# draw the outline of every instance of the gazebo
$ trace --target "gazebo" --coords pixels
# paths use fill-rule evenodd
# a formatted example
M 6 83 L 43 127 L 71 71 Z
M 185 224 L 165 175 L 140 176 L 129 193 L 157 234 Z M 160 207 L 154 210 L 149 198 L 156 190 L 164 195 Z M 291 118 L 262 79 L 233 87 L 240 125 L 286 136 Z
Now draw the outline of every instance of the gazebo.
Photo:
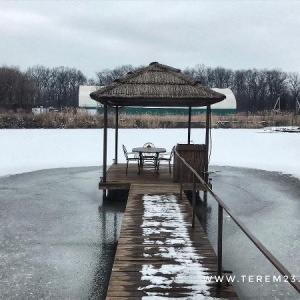
M 189 107 L 188 124 L 188 144 L 190 144 L 191 118 L 192 107 L 206 107 L 205 166 L 205 176 L 204 180 L 208 183 L 208 162 L 209 134 L 211 115 L 211 105 L 224 100 L 226 96 L 211 89 L 201 84 L 201 82 L 193 78 L 182 73 L 181 70 L 155 62 L 151 62 L 149 66 L 140 68 L 132 72 L 127 73 L 124 77 L 117 79 L 110 84 L 90 94 L 91 98 L 103 104 L 104 118 L 103 149 L 103 175 L 102 182 L 106 183 L 107 165 L 107 138 L 108 116 L 108 107 L 115 108 L 116 125 L 115 132 L 115 158 L 114 163 L 118 164 L 118 127 L 119 107 L 127 106 L 130 107 L 136 106 L 151 107 Z

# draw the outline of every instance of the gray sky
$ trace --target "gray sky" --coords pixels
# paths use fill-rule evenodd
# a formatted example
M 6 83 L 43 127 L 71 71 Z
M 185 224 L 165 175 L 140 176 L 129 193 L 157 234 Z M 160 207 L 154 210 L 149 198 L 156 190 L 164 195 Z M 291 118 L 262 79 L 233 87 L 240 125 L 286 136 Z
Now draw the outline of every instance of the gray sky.
M 94 77 L 96 71 L 128 64 L 135 66 L 147 65 L 154 60 L 177 68 L 194 67 L 197 63 L 212 67 L 221 66 L 233 69 L 258 68 L 279 68 L 283 70 L 300 72 L 300 1 L 269 1 L 265 0 L 257 1 L 213 1 L 167 1 L 163 0 L 151 1 L 82 1 L 25 1 L 0 1 L 0 65 L 18 66 L 22 69 L 39 64 L 49 67 L 65 66 L 77 68 L 89 77 Z

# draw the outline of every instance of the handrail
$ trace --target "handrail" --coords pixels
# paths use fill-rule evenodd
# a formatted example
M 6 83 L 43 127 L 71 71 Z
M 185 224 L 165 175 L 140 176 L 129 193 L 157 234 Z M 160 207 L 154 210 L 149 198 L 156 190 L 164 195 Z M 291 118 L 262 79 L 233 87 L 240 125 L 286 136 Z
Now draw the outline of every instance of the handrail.
M 175 148 L 174 152 L 181 161 L 193 174 L 193 178 L 196 177 L 218 203 L 221 208 L 225 210 L 232 219 L 260 251 L 273 265 L 289 282 L 300 294 L 300 281 L 296 280 L 294 276 L 273 256 L 270 252 L 250 231 L 239 219 L 230 209 L 223 201 L 223 200 L 214 193 L 210 187 L 203 179 L 180 155 Z M 222 242 L 221 245 L 218 245 L 218 264 L 222 261 Z M 221 232 L 218 232 L 218 235 L 222 233 L 222 224 L 218 224 L 218 228 L 221 229 Z M 221 262 L 218 266 L 218 272 L 219 274 L 222 267 Z M 219 216 L 222 223 L 222 211 L 219 210 Z M 194 193 L 195 183 L 193 183 L 193 199 L 194 197 Z M 181 193 L 182 191 L 182 178 L 180 179 L 181 183 Z M 222 236 L 217 239 L 222 241 Z M 179 171 L 182 173 L 182 170 Z

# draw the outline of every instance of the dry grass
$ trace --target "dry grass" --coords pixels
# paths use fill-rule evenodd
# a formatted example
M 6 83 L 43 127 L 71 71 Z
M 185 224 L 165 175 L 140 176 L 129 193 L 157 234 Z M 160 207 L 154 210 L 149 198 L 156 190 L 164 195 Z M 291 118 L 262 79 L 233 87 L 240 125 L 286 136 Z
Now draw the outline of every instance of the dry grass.
M 261 113 L 253 114 L 239 113 L 232 115 L 212 115 L 212 127 L 217 128 L 262 128 L 270 126 L 300 126 L 300 116 L 290 112 L 282 112 L 278 113 L 274 112 L 259 112 Z M 187 127 L 188 117 L 183 115 L 151 115 L 147 114 L 143 115 L 130 115 L 122 114 L 120 117 L 120 127 L 130 128 L 134 127 L 141 128 L 176 128 Z M 205 127 L 206 115 L 204 114 L 192 115 L 192 127 Z M 114 119 L 111 124 L 114 124 Z
M 82 109 L 65 109 L 58 112 L 50 112 L 39 114 L 26 113 L 21 111 L 16 112 L 6 111 L 0 111 L 0 128 L 103 128 L 103 114 L 93 115 Z M 250 114 L 240 113 L 232 115 L 212 115 L 212 127 L 219 128 L 261 128 L 269 126 L 300 126 L 300 116 L 290 112 L 280 112 L 280 113 L 264 111 L 256 114 Z M 139 115 L 119 114 L 119 128 L 187 128 L 188 117 L 183 115 L 159 115 L 143 114 Z M 192 127 L 204 127 L 206 118 L 205 114 L 192 115 Z M 111 113 L 108 120 L 109 127 L 115 127 L 115 116 Z

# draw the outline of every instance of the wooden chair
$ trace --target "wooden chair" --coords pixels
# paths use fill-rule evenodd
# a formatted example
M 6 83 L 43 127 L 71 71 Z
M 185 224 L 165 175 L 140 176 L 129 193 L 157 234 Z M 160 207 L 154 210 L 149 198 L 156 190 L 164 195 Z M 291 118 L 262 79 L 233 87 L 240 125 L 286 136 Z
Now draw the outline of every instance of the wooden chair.
M 138 165 L 138 169 L 140 167 L 139 164 L 139 155 L 138 157 L 137 153 L 129 152 L 127 150 L 125 146 L 126 145 L 122 145 L 124 154 L 127 162 L 126 169 L 126 175 L 128 171 L 128 166 L 130 161 L 137 161 Z
M 159 167 L 160 162 L 164 161 L 168 162 L 169 166 L 169 171 L 171 174 L 171 162 L 173 158 L 174 154 L 175 147 L 174 145 L 171 151 L 172 152 L 161 153 L 158 159 L 158 169 Z

